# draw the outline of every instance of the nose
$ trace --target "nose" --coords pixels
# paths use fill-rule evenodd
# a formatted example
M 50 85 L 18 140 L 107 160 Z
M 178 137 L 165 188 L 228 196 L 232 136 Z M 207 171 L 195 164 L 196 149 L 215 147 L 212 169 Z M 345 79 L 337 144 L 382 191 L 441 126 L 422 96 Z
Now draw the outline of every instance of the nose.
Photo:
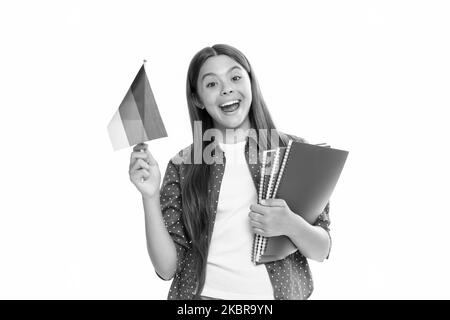
M 221 92 L 221 95 L 229 95 L 234 92 L 233 91 L 231 88 L 223 88 Z

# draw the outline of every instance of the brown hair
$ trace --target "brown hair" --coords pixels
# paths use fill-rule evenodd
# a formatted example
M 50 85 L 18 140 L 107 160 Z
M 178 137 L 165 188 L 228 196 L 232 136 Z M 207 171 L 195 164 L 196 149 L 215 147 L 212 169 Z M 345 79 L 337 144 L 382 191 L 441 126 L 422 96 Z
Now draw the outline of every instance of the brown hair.
M 217 44 L 210 47 L 206 47 L 199 51 L 192 59 L 189 66 L 187 77 L 186 94 L 194 144 L 200 144 L 202 148 L 202 154 L 208 142 L 201 139 L 206 130 L 214 128 L 212 118 L 205 109 L 200 109 L 201 102 L 197 92 L 197 82 L 200 69 L 208 58 L 219 55 L 225 55 L 233 59 L 245 69 L 250 78 L 252 94 L 252 101 L 249 112 L 250 125 L 259 133 L 261 129 L 266 129 L 270 132 L 275 126 L 264 101 L 254 72 L 248 60 L 240 51 L 233 47 L 225 44 Z M 200 294 L 204 286 L 206 265 L 208 253 L 209 241 L 212 231 L 212 206 L 208 192 L 210 183 L 211 165 L 204 163 L 202 158 L 201 164 L 191 164 L 187 166 L 186 172 L 185 185 L 182 191 L 183 221 L 189 238 L 192 242 L 193 254 L 196 262 L 195 273 L 198 286 L 196 294 Z M 197 120 L 202 122 L 202 136 L 194 136 L 194 124 Z M 270 147 L 271 140 L 266 136 L 258 139 L 265 139 L 266 145 Z

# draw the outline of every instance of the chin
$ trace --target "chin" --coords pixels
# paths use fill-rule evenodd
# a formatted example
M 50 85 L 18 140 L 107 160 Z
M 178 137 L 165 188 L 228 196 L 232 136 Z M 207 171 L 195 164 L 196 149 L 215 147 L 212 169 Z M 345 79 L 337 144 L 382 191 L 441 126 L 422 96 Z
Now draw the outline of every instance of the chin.
M 242 120 L 243 121 L 235 122 L 230 122 L 224 123 L 224 127 L 226 128 L 233 129 L 237 129 L 241 127 L 243 125 L 244 121 Z

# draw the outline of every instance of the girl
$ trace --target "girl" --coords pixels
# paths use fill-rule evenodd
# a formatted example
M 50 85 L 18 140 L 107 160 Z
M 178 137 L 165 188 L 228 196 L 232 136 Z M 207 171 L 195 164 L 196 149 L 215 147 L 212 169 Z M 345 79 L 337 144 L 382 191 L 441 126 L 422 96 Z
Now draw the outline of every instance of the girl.
M 142 194 L 148 251 L 156 272 L 161 279 L 168 280 L 173 279 L 167 299 L 307 299 L 314 289 L 307 258 L 322 261 L 328 257 L 330 246 L 328 205 L 313 226 L 291 211 L 283 199 L 270 199 L 258 205 L 257 200 L 260 167 L 256 159 L 261 151 L 279 144 L 285 145 L 289 139 L 304 142 L 304 140 L 277 131 L 261 94 L 253 69 L 245 56 L 238 49 L 222 44 L 204 48 L 195 55 L 190 64 L 187 77 L 187 100 L 193 135 L 193 143 L 170 160 L 161 186 L 161 175 L 158 165 L 145 144 L 137 145 L 131 155 L 129 171 L 130 180 Z M 256 266 L 250 261 L 254 233 L 268 237 L 280 235 L 287 235 L 299 250 L 284 259 Z M 211 135 L 211 130 L 215 130 L 212 144 L 206 137 Z M 269 138 L 267 130 L 277 133 Z M 249 147 L 252 143 L 256 146 L 256 150 Z

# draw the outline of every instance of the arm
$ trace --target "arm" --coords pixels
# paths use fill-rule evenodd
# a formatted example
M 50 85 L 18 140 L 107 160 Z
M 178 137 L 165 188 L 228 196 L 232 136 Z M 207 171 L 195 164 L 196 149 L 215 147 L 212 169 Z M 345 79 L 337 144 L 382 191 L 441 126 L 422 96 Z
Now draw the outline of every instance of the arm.
M 152 198 L 143 197 L 142 196 L 145 216 L 145 226 L 147 249 L 151 260 L 157 274 L 164 280 L 169 280 L 174 277 L 177 265 L 177 254 L 174 242 L 170 236 L 166 228 L 161 210 L 160 202 L 159 195 Z
M 173 163 L 169 162 L 160 193 L 160 185 L 161 177 L 159 168 L 156 161 L 148 150 L 146 144 L 140 144 L 135 147 L 131 156 L 129 172 L 130 179 L 142 195 L 145 219 L 145 227 L 147 247 L 148 252 L 156 272 L 163 280 L 170 280 L 174 275 L 184 251 L 181 245 L 186 245 L 185 237 L 178 237 L 183 235 L 179 221 L 181 216 L 181 193 L 179 184 L 178 173 Z
M 286 234 L 305 257 L 322 262 L 328 257 L 331 245 L 331 239 L 328 232 L 322 227 L 310 224 L 300 216 L 293 213 L 288 216 Z

